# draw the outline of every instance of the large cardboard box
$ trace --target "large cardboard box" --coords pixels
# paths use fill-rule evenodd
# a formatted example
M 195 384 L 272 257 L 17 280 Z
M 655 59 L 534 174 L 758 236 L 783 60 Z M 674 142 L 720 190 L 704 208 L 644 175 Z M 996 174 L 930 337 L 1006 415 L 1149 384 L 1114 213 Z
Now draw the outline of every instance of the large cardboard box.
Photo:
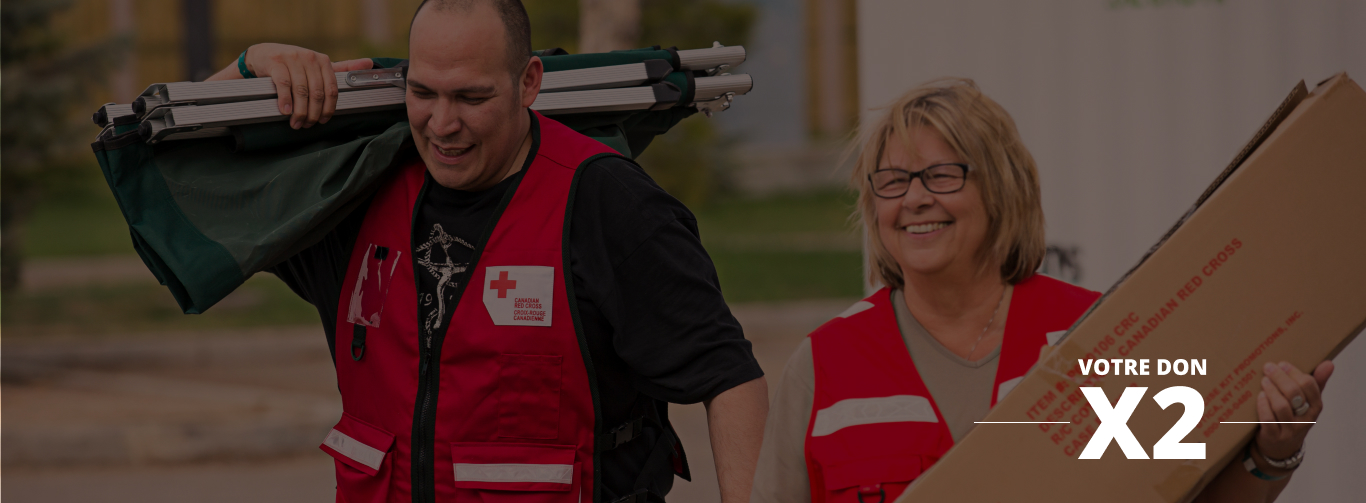
M 980 424 L 903 495 L 897 502 L 1012 502 L 1047 501 L 1181 502 L 1191 500 L 1250 440 L 1256 424 L 1229 424 L 1234 421 L 1257 421 L 1256 404 L 1264 361 L 1287 361 L 1306 371 L 1343 349 L 1366 323 L 1366 92 L 1343 73 L 1306 92 L 1302 82 L 1255 137 L 1171 231 L 1075 325 L 984 421 L 1068 421 L 1072 424 Z M 1183 405 L 1162 409 L 1151 397 L 1168 386 L 1187 386 L 1201 392 L 1205 407 L 1198 425 L 1181 441 L 1206 444 L 1205 460 L 1127 459 L 1114 441 L 1099 460 L 1077 459 L 1100 422 L 1078 388 L 1082 386 L 1101 386 L 1113 405 L 1128 386 L 1149 388 L 1127 424 L 1150 458 L 1155 444 L 1184 415 Z M 1205 359 L 1207 375 L 1157 375 L 1154 368 L 1145 376 L 1080 374 L 1079 359 Z

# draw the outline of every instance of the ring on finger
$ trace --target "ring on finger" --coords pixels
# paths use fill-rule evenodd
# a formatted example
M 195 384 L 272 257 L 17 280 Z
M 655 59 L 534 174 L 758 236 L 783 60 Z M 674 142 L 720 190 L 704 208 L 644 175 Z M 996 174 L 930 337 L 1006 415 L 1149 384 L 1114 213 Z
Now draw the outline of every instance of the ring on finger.
M 1291 399 L 1291 403 L 1293 410 L 1295 416 L 1304 416 L 1310 409 L 1310 405 L 1306 402 L 1302 396 L 1296 396 Z

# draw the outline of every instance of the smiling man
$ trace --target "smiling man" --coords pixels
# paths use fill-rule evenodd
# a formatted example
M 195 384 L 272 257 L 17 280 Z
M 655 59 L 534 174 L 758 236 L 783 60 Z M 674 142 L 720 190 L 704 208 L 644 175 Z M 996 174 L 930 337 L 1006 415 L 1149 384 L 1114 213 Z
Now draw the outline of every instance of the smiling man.
M 591 501 L 662 501 L 676 473 L 686 475 L 686 461 L 667 417 L 667 403 L 705 403 L 723 502 L 747 501 L 767 406 L 766 383 L 740 328 L 722 298 L 713 265 L 700 244 L 694 216 L 633 163 L 608 148 L 528 109 L 539 92 L 544 67 L 531 53 L 526 12 L 516 0 L 424 1 L 412 22 L 406 102 L 414 148 L 394 162 L 390 176 L 365 204 L 314 246 L 270 269 L 319 310 L 337 369 L 344 413 L 321 447 L 336 458 L 338 501 Z M 280 109 L 297 129 L 329 120 L 338 93 L 330 72 L 369 68 L 369 59 L 334 63 L 327 56 L 299 47 L 260 43 L 213 78 L 270 77 L 278 87 Z

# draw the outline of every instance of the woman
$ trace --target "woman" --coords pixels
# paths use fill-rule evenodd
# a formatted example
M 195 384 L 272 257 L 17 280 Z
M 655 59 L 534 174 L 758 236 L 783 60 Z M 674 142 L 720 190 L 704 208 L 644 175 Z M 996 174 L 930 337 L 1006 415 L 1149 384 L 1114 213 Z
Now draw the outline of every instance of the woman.
M 894 103 L 868 130 L 852 177 L 871 250 L 871 279 L 886 286 L 813 332 L 788 362 L 769 416 L 752 496 L 754 502 L 834 501 L 890 502 L 974 427 L 1035 363 L 1050 332 L 1066 330 L 1100 295 L 1035 273 L 1045 255 L 1044 226 L 1036 167 L 1008 114 L 969 80 L 944 80 L 916 87 Z M 1272 501 L 1302 457 L 1300 449 L 1310 424 L 1263 424 L 1247 454 L 1251 467 L 1231 462 L 1201 494 L 1202 501 Z M 1332 371 L 1332 362 L 1323 362 L 1310 377 L 1287 364 L 1267 366 L 1257 407 L 1260 421 L 1314 421 L 1321 409 L 1320 390 Z

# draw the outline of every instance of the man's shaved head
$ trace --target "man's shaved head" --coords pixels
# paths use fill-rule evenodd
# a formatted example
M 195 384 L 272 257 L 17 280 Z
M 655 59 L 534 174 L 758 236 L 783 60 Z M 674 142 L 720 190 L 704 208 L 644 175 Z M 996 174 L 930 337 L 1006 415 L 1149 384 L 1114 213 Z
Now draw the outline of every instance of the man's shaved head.
M 441 186 L 462 190 L 484 190 L 522 166 L 514 160 L 525 157 L 530 148 L 532 115 L 528 111 L 539 93 L 543 71 L 541 60 L 530 55 L 528 21 L 520 3 L 514 0 L 427 0 L 414 16 L 409 39 L 409 61 L 405 102 L 414 143 L 430 174 Z
M 426 9 L 437 11 L 448 11 L 463 14 L 471 12 L 477 5 L 487 4 L 498 13 L 504 27 L 507 63 L 509 70 L 515 79 L 520 76 L 531 56 L 530 27 L 528 15 L 520 0 L 423 0 L 414 14 L 414 20 Z

